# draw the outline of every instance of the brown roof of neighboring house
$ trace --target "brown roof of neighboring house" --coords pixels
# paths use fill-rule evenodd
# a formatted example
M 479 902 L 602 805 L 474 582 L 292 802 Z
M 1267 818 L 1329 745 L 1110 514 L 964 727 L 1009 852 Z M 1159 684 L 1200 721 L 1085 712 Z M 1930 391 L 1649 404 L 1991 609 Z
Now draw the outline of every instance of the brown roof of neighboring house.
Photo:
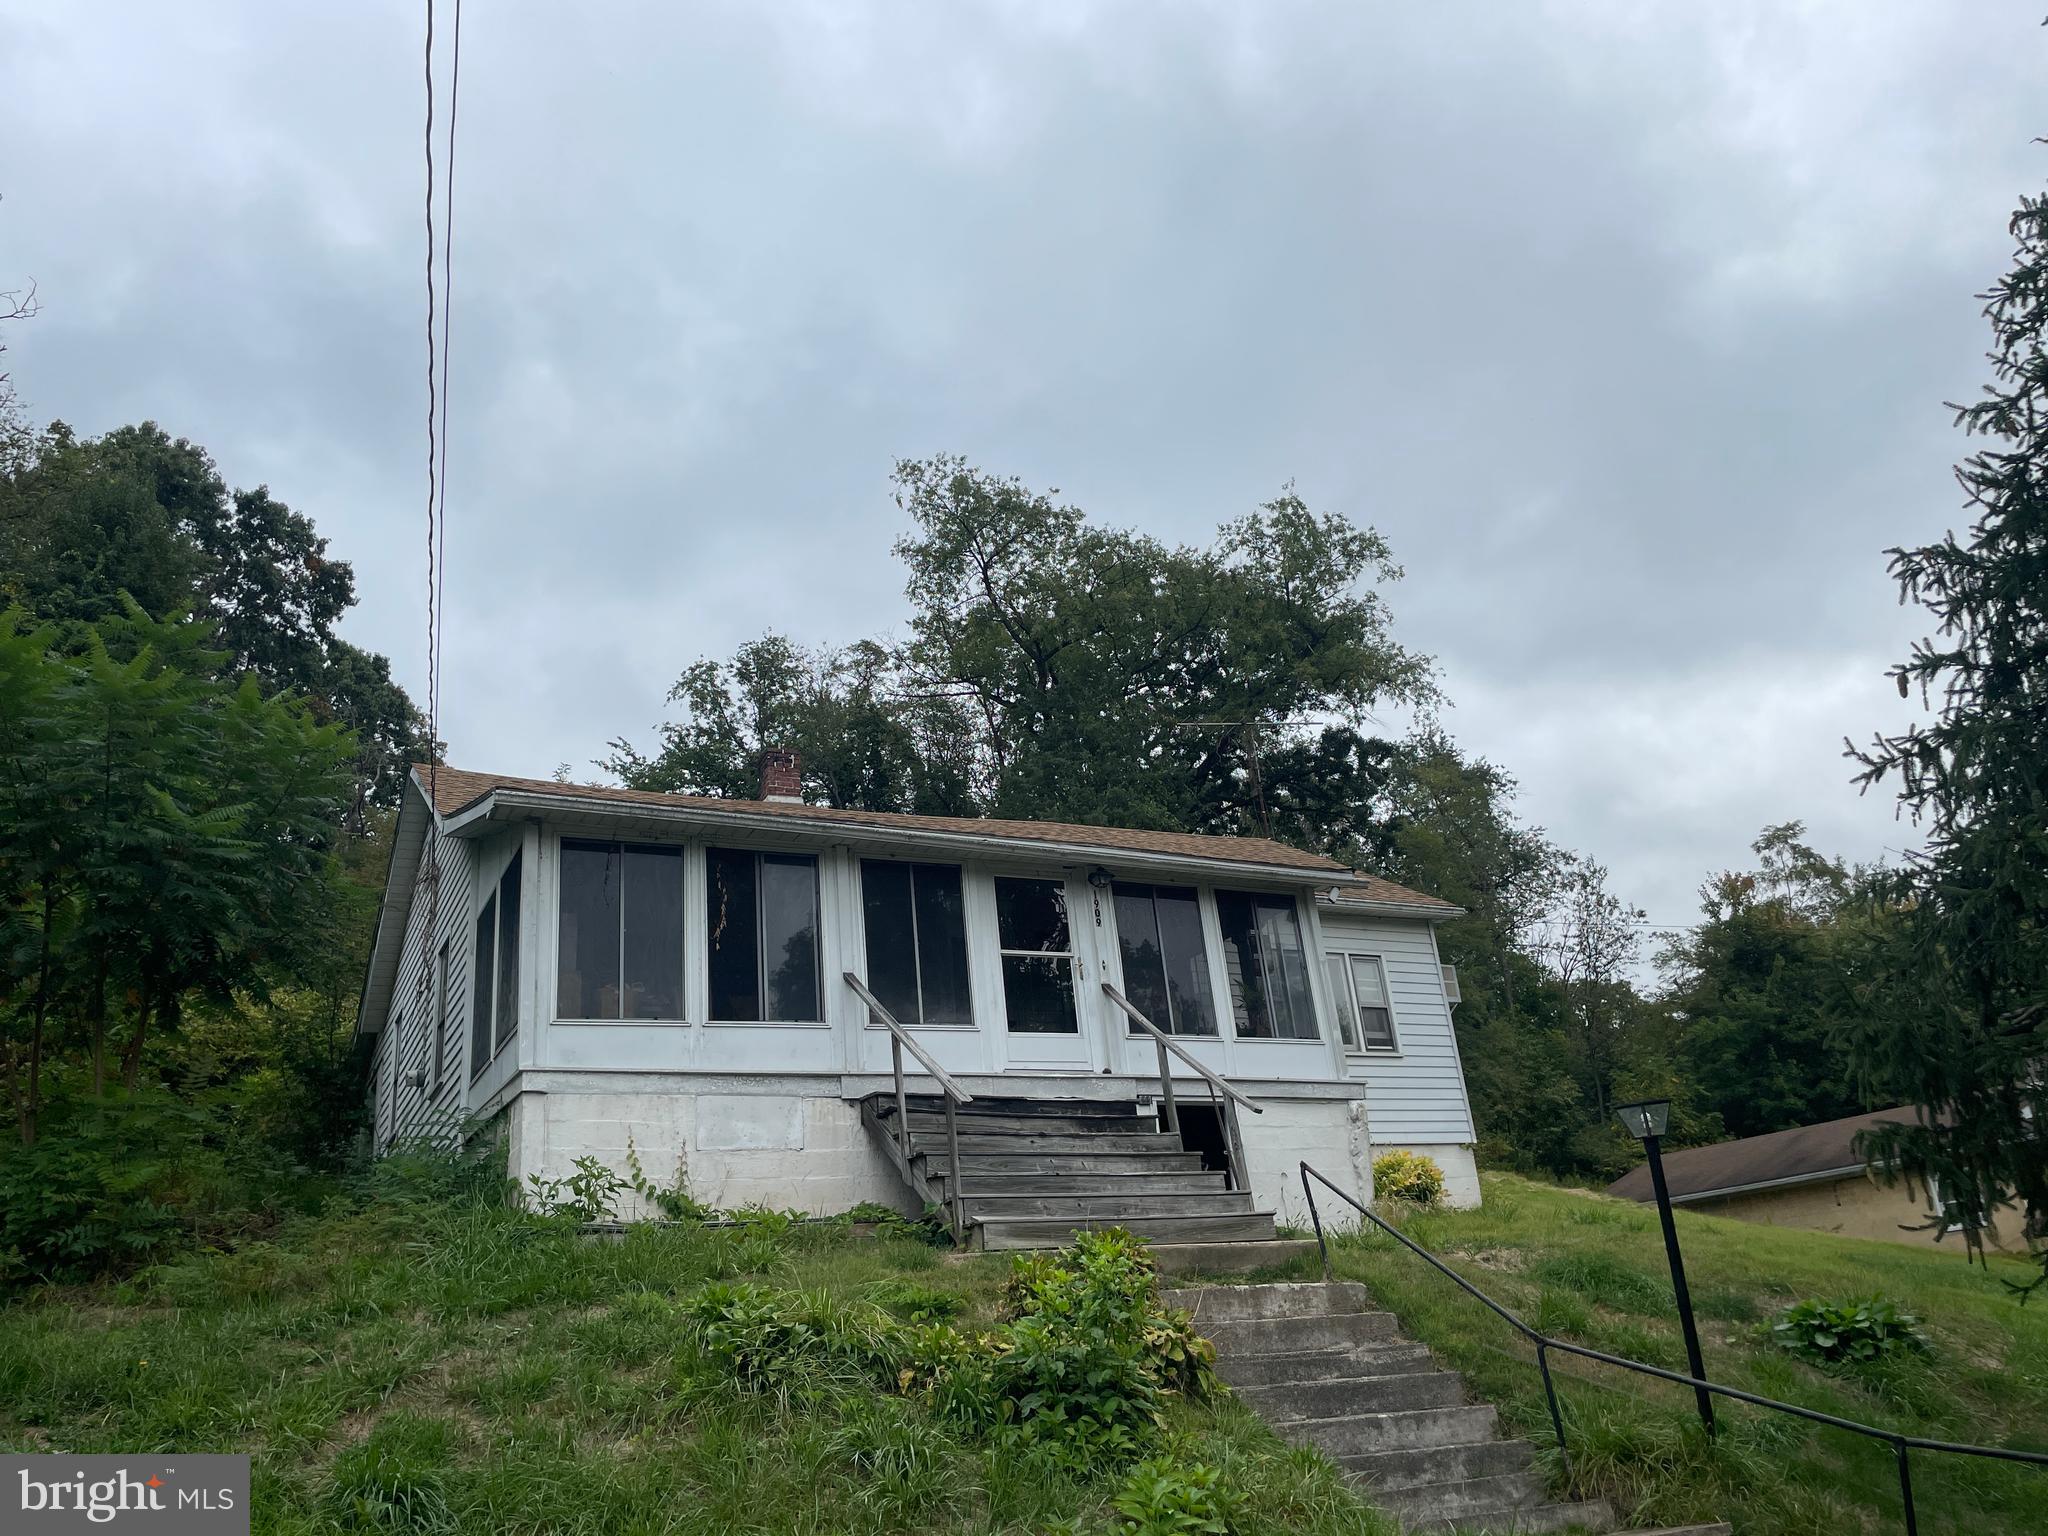
M 1372 876 L 1356 875 L 1332 859 L 1267 839 L 1141 830 L 1071 823 L 934 816 L 852 810 L 798 803 L 673 794 L 476 773 L 441 765 L 434 775 L 433 797 L 441 816 L 453 815 L 501 788 L 568 799 L 689 808 L 698 812 L 781 816 L 797 821 L 869 828 L 958 834 L 1084 849 L 1131 851 L 1345 875 L 1351 891 L 1364 900 L 1459 912 L 1454 905 Z M 414 775 L 424 789 L 429 776 L 424 765 L 414 765 Z
M 1882 1123 L 1916 1123 L 1916 1110 L 1906 1106 L 1695 1148 L 1665 1153 L 1663 1160 L 1668 1184 L 1674 1203 L 1777 1183 L 1816 1178 L 1833 1172 L 1860 1172 L 1866 1161 L 1853 1148 L 1857 1134 Z M 1646 1163 L 1613 1182 L 1606 1193 L 1647 1203 L 1655 1197 Z

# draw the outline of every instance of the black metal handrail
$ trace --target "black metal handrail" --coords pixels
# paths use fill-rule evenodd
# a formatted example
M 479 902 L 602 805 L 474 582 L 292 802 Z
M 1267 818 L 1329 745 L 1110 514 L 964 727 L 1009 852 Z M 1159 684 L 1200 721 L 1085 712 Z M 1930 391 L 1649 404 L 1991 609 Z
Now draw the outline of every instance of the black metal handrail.
M 1547 1356 L 1555 1350 L 1882 1441 L 1895 1449 L 1907 1536 L 1917 1536 L 1918 1529 L 1908 1452 L 1918 1450 L 2048 1466 L 2048 1453 L 1939 1441 L 1884 1429 L 1619 1356 L 1543 1334 L 1387 1222 L 1304 1160 L 1299 1166 L 1326 1278 L 1329 1273 L 1329 1249 L 1310 1179 L 1319 1182 L 1375 1226 L 1436 1269 L 1534 1344 L 1567 1485 L 1572 1476 L 1562 1414 Z

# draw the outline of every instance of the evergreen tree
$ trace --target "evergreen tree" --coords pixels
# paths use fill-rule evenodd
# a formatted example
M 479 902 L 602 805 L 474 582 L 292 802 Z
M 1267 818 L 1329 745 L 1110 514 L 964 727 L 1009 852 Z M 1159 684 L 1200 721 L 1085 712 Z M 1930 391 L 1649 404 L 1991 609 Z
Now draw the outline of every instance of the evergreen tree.
M 1915 1103 L 1922 1123 L 1871 1136 L 1869 1148 L 1909 1178 L 1931 1181 L 1975 1248 L 1994 1210 L 2009 1203 L 2024 1212 L 2024 1234 L 2048 1267 L 2048 343 L 2048 196 L 2027 196 L 2009 222 L 2017 247 L 2013 270 L 1982 297 L 1993 332 L 1992 381 L 1981 400 L 1954 409 L 1966 433 L 1990 440 L 1956 471 L 1975 519 L 1966 536 L 1890 553 L 1903 598 L 1924 604 L 1938 626 L 1893 673 L 1902 695 L 1939 703 L 1937 718 L 1856 750 L 1865 787 L 1894 780 L 1902 803 L 1926 829 L 1926 845 L 1888 892 L 1900 909 L 1897 939 L 1882 943 L 1867 1013 L 1845 1032 L 1851 1061 L 1871 1101 Z

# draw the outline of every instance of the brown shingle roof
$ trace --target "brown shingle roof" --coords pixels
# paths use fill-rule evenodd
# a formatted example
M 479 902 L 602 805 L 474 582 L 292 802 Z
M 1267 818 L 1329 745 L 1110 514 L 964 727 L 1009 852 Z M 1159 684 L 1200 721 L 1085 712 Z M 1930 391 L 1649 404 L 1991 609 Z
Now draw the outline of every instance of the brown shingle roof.
M 1860 1170 L 1865 1162 L 1852 1145 L 1857 1134 L 1881 1123 L 1916 1123 L 1916 1112 L 1910 1107 L 1899 1107 L 1707 1146 L 1665 1153 L 1664 1160 L 1667 1182 L 1674 1200 L 1705 1197 L 1715 1193 L 1842 1170 Z M 1637 1167 L 1607 1187 L 1610 1195 L 1647 1202 L 1654 1198 L 1647 1164 Z
M 1346 867 L 1328 858 L 1266 839 L 1140 830 L 1057 822 L 945 817 L 850 810 L 805 804 L 685 795 L 563 783 L 465 771 L 442 765 L 434 775 L 434 801 L 443 817 L 459 812 L 499 788 L 571 799 L 686 808 L 699 812 L 784 816 L 794 821 L 860 827 L 961 834 L 1083 849 L 1114 849 L 1348 875 Z M 1367 886 L 1359 891 L 1366 899 L 1456 911 L 1449 904 L 1373 877 L 1363 877 Z M 428 776 L 424 766 L 414 765 L 415 777 L 425 788 Z

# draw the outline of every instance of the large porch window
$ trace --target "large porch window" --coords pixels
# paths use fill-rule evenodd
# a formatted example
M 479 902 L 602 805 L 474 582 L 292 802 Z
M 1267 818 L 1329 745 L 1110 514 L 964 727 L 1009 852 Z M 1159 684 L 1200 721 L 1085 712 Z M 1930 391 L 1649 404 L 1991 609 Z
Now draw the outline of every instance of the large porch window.
M 479 1075 L 516 1031 L 520 901 L 521 853 L 515 850 L 495 889 L 485 900 L 476 920 L 472 983 L 471 1077 Z
M 637 845 L 564 839 L 561 846 L 556 1017 L 571 1020 L 680 1020 L 683 1016 L 683 858 L 680 846 Z
M 1197 894 L 1193 888 L 1117 882 L 1113 888 L 1125 991 L 1135 1007 L 1163 1031 L 1173 1034 L 1211 1036 L 1218 1034 L 1212 982 Z
M 823 1016 L 819 982 L 819 904 L 817 862 L 812 855 L 762 853 L 714 848 L 707 850 L 708 960 L 711 1020 L 722 1022 L 820 1022 Z
M 1319 1038 L 1314 1012 L 1306 949 L 1295 899 L 1289 895 L 1218 891 L 1216 896 L 1235 1031 L 1240 1038 L 1313 1040 Z
M 868 986 L 899 1023 L 913 1027 L 970 1026 L 972 1021 L 962 879 L 960 866 L 865 859 L 860 865 Z

